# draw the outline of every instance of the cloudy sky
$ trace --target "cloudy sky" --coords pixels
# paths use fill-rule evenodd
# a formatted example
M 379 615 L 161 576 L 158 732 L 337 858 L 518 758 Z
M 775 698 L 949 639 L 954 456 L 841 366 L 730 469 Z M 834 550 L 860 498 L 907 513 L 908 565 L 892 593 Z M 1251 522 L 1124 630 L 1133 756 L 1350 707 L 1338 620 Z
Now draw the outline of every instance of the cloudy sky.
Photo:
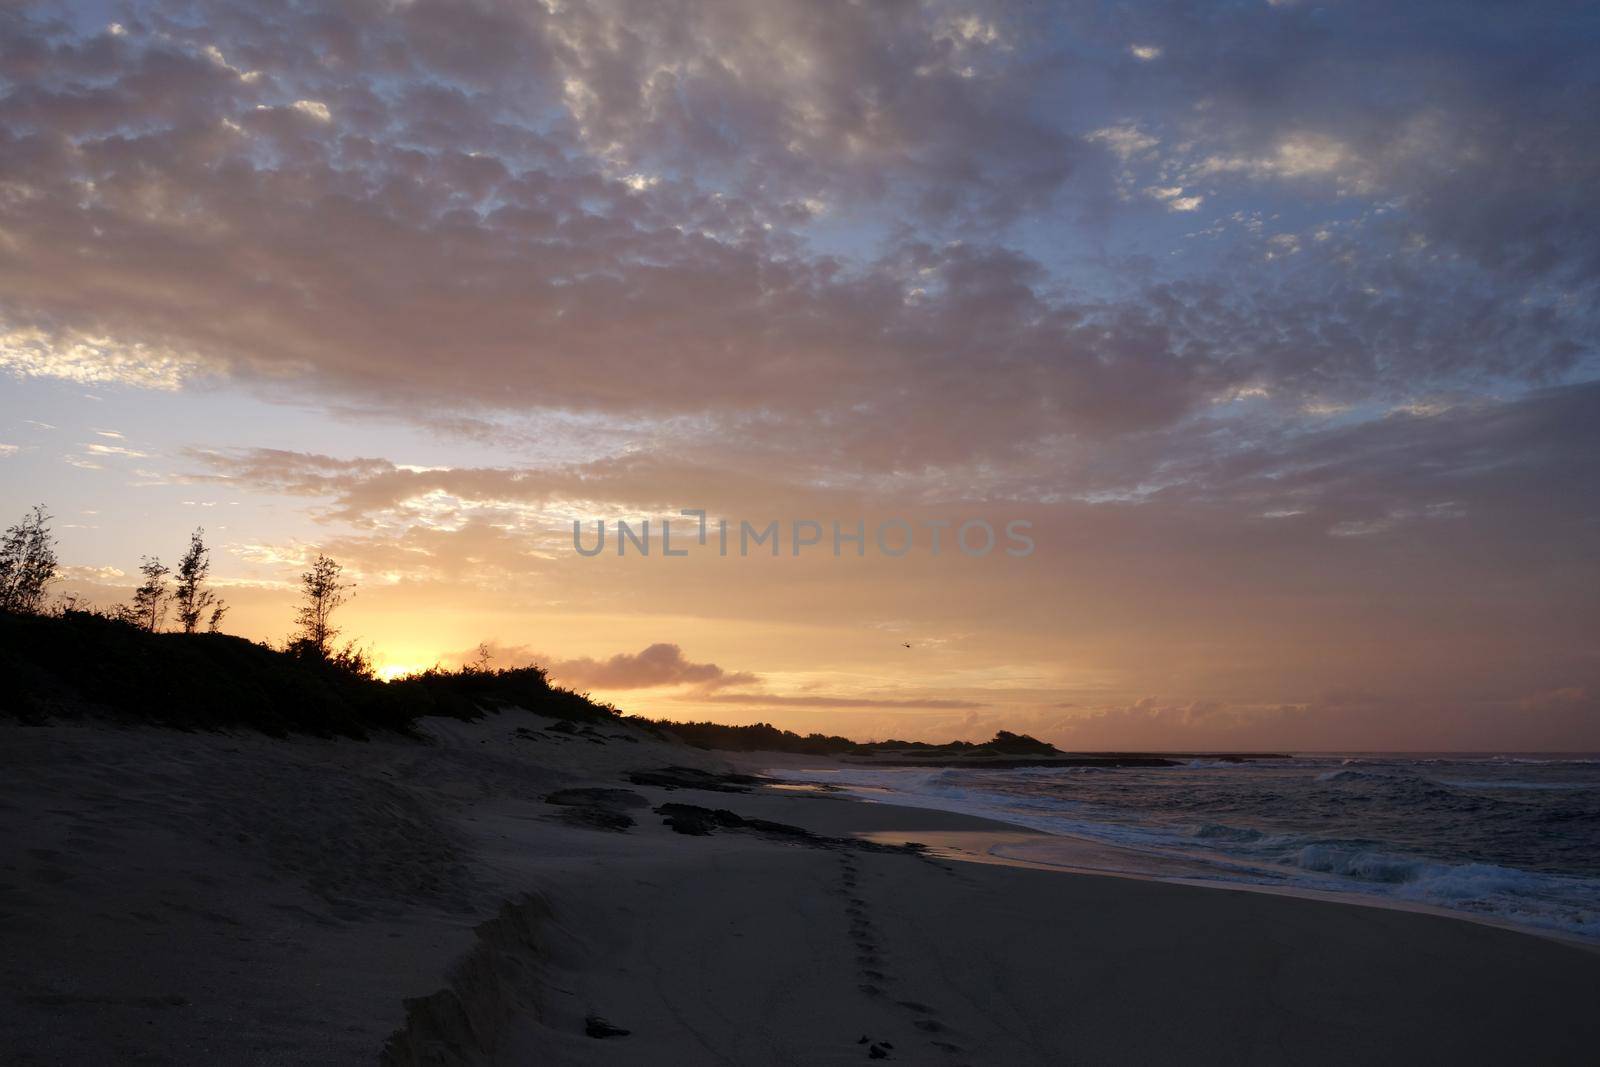
M 1600 14 L 1583 4 L 1241 0 L 1224 4 L 704 0 L 308 0 L 296 3 L 86 2 L 0 6 L 0 487 L 12 513 L 40 500 L 55 514 L 70 590 L 100 604 L 126 597 L 141 553 L 175 557 L 197 524 L 213 542 L 234 633 L 280 641 L 289 629 L 296 571 L 319 548 L 343 561 L 360 586 L 342 621 L 390 672 L 460 659 L 485 641 L 501 665 L 537 659 L 561 681 L 643 713 L 936 740 L 1021 728 L 1071 747 L 1600 749 L 1600 358 L 1595 347 L 1600 256 Z M 570 524 L 675 518 L 675 540 L 695 527 L 679 510 L 784 527 L 781 554 L 578 555 Z M 1032 554 L 931 552 L 932 522 L 1029 522 Z M 801 520 L 869 530 L 864 554 L 789 546 Z M 869 531 L 898 518 L 918 534 L 905 556 L 881 553 Z

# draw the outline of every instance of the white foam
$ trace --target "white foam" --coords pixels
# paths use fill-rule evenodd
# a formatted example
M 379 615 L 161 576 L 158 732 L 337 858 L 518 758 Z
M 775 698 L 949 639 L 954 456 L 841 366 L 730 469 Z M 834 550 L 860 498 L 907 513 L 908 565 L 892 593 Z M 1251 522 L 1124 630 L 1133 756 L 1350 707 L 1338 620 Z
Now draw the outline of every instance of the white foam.
M 1182 880 L 1294 888 L 1374 900 L 1407 901 L 1537 929 L 1600 940 L 1600 880 L 1528 871 L 1482 863 L 1450 863 L 1410 856 L 1359 843 L 1309 840 L 1304 836 L 1215 822 L 1172 825 L 1108 820 L 1105 809 L 1044 793 L 1000 792 L 1005 785 L 1021 786 L 1036 780 L 1071 781 L 1062 767 L 980 771 L 946 768 L 832 768 L 812 770 L 778 769 L 765 773 L 782 780 L 824 782 L 862 800 L 972 815 L 1051 834 L 1113 846 L 1095 853 L 1095 870 L 1149 877 L 1153 860 L 1164 859 L 1188 868 Z M 1420 781 L 1411 774 L 1344 768 L 1315 775 L 1316 782 Z M 1483 788 L 1541 787 L 1542 783 L 1485 782 Z M 1195 877 L 1194 866 L 1210 873 Z M 1478 783 L 1446 783 L 1475 788 Z

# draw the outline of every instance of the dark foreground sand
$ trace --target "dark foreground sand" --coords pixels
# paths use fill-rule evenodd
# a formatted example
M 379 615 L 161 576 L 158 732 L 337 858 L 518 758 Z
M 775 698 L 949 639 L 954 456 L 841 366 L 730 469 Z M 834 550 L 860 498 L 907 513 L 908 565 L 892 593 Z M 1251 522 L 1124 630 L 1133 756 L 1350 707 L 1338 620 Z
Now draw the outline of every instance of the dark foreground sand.
M 0 729 L 0 1064 L 215 1063 L 660 1064 L 863 1063 L 875 1045 L 889 1063 L 1594 1063 L 1600 1055 L 1600 954 L 1545 939 L 1440 917 L 1341 904 L 823 845 L 740 829 L 686 837 L 643 808 L 626 833 L 585 827 L 543 799 L 551 790 L 578 785 L 627 787 L 647 799 L 719 807 L 837 837 L 877 831 L 891 839 L 1017 833 L 981 820 L 818 796 L 775 793 L 728 794 L 627 785 L 627 772 L 671 763 L 715 767 L 719 759 L 607 726 L 596 739 L 548 733 L 536 717 L 504 715 L 473 726 L 433 724 L 437 744 L 321 742 L 78 727 Z M 589 1037 L 601 1018 L 627 1036 Z

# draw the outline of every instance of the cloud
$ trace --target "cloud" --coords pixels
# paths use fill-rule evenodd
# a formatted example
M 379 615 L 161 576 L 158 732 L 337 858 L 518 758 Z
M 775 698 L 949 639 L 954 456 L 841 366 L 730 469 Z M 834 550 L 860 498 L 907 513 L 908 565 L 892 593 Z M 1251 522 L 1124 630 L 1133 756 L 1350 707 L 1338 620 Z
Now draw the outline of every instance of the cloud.
M 82 446 L 86 452 L 95 455 L 109 456 L 113 455 L 134 458 L 148 458 L 148 453 L 124 447 L 94 443 L 87 443 Z
M 1160 81 L 1143 95 L 1148 115 L 1161 115 L 1168 143 L 1185 145 L 1162 162 L 1170 174 L 1253 182 L 1257 195 L 1274 195 L 1273 185 L 1313 196 L 1319 186 L 1341 199 L 1368 197 L 1384 206 L 1383 230 L 1420 232 L 1502 279 L 1549 277 L 1590 288 L 1594 280 L 1594 240 L 1573 227 L 1591 224 L 1595 206 L 1579 193 L 1600 175 L 1600 146 L 1586 131 L 1588 111 L 1600 97 L 1600 79 L 1569 11 L 1553 5 L 1511 11 L 1478 5 L 1468 20 L 1446 5 L 1412 7 L 1416 20 L 1399 20 L 1392 6 L 1360 1 L 1333 9 L 1143 6 L 1124 31 L 1159 30 L 1170 43 L 1160 64 L 1145 64 L 1140 77 Z M 1508 31 L 1489 49 L 1476 36 L 1483 26 Z M 1172 104 L 1187 99 L 1205 101 L 1187 114 Z M 1453 269 L 1448 258 L 1440 257 L 1436 269 Z
M 1600 705 L 1584 687 L 1570 687 L 1512 700 L 1497 699 L 1482 693 L 1444 703 L 1435 698 L 1392 691 L 1333 690 L 1303 702 L 1290 704 L 1251 704 L 1213 700 L 1170 701 L 1148 696 L 1125 704 L 1013 709 L 998 713 L 972 713 L 954 728 L 972 736 L 999 728 L 1024 729 L 1069 751 L 1138 750 L 1184 752 L 1262 751 L 1311 752 L 1370 750 L 1404 751 L 1587 750 L 1600 740 Z
M 1524 711 L 1535 714 L 1546 711 L 1586 707 L 1594 709 L 1598 698 L 1583 687 L 1572 686 L 1538 693 L 1522 698 L 1519 704 Z
M 743 672 L 729 672 L 713 663 L 688 662 L 678 644 L 655 643 L 636 653 L 619 653 L 601 661 L 588 657 L 553 661 L 545 664 L 553 681 L 564 686 L 580 690 L 630 690 L 671 686 L 692 686 L 707 690 L 756 682 L 756 676 Z
M 1579 741 L 1591 751 L 1600 738 L 1600 689 L 1592 685 L 1575 685 L 1538 692 L 1521 698 L 1517 703 L 1520 721 L 1514 718 L 1510 721 L 1517 728 L 1553 747 L 1564 747 Z
M 58 570 L 58 575 L 63 581 L 87 583 L 95 585 L 120 585 L 127 574 L 122 570 L 111 565 L 94 566 L 73 565 L 62 567 Z
M 1141 130 L 1133 123 L 1102 128 L 1091 132 L 1088 136 L 1088 140 L 1105 144 L 1118 158 L 1125 162 L 1132 158 L 1147 154 L 1160 145 L 1160 140 Z
M 847 709 L 853 708 L 937 710 L 982 708 L 983 704 L 968 700 L 932 698 L 892 698 L 853 696 L 834 696 L 817 694 L 783 695 L 756 693 L 719 693 L 701 699 L 707 702 L 731 704 L 754 707 Z
M 165 391 L 176 391 L 184 382 L 205 376 L 212 370 L 200 357 L 185 355 L 140 342 L 125 343 L 106 336 L 91 336 L 72 328 L 52 329 L 41 324 L 7 329 L 4 304 L 0 302 L 0 370 L 21 377 L 62 379 L 82 384 L 120 384 Z
M 718 185 L 769 191 L 792 202 L 811 197 L 888 203 L 927 219 L 972 216 L 992 223 L 1045 204 L 1071 173 L 1075 145 L 1070 135 L 1037 116 L 1028 99 L 1027 65 L 1015 55 L 1029 28 L 1013 13 L 980 6 L 974 11 L 825 2 L 798 6 L 773 2 L 602 2 L 571 6 L 538 29 L 561 79 L 562 97 L 584 146 L 628 169 L 691 174 Z M 774 63 L 770 45 L 783 41 L 782 60 Z
M 1434 395 L 1365 420 L 1257 425 L 1250 435 L 1206 425 L 1174 428 L 1118 450 L 1064 451 L 945 482 L 942 472 L 853 491 L 800 484 L 800 462 L 745 482 L 743 473 L 651 453 L 568 467 L 450 467 L 270 450 L 193 454 L 205 477 L 227 477 L 230 496 L 301 492 L 328 528 L 318 542 L 361 576 L 363 610 L 381 611 L 383 590 L 468 612 L 490 633 L 569 632 L 573 604 L 604 620 L 657 618 L 668 630 L 690 601 L 706 632 L 780 633 L 761 655 L 765 685 L 685 678 L 674 712 L 740 722 L 770 712 L 789 725 L 865 736 L 978 736 L 986 728 L 1024 729 L 1070 747 L 1352 748 L 1382 737 L 1390 747 L 1503 747 L 1513 742 L 1512 722 L 1538 723 L 1539 744 L 1559 748 L 1589 735 L 1586 714 L 1517 717 L 1524 695 L 1593 683 L 1589 635 L 1599 623 L 1589 574 L 1596 517 L 1589 456 L 1600 450 L 1600 385 L 1547 389 L 1509 400 Z M 662 501 L 705 503 L 716 517 L 1011 515 L 1031 520 L 1038 551 L 1029 560 L 991 567 L 920 554 L 903 560 L 799 559 L 574 559 L 568 516 L 646 515 Z M 572 676 L 598 688 L 602 657 L 579 661 Z M 568 641 L 603 641 L 603 622 Z M 993 717 L 957 732 L 967 711 Z M 881 661 L 880 644 L 902 659 Z
M 1567 5 L 1096 5 L 778 3 L 708 0 L 278 5 L 132 0 L 112 30 L 10 4 L 0 19 L 0 370 L 42 396 L 52 380 L 91 384 L 111 402 L 158 390 L 162 412 L 197 410 L 195 450 L 131 424 L 141 448 L 184 457 L 174 480 L 224 484 L 308 520 L 242 533 L 240 559 L 286 573 L 313 543 L 350 562 L 365 599 L 455 596 L 508 611 L 658 614 L 666 634 L 688 595 L 712 625 L 752 626 L 780 612 L 818 635 L 899 618 L 951 639 L 949 673 L 920 721 L 997 705 L 972 676 L 1012 663 L 1040 692 L 998 700 L 1104 711 L 1103 741 L 1155 729 L 1244 738 L 1251 716 L 1371 716 L 1409 706 L 1517 709 L 1523 696 L 1585 686 L 1592 597 L 1600 265 L 1600 144 L 1591 131 L 1600 85 L 1587 17 Z M 575 564 L 560 535 L 573 517 L 662 516 L 690 506 L 735 518 L 1014 515 L 1032 520 L 1040 552 L 1029 567 L 958 570 L 918 558 L 893 571 L 807 560 L 777 570 Z M 932 689 L 864 685 L 859 664 L 813 690 L 762 696 L 725 683 L 710 707 L 836 708 L 868 691 L 893 722 Z M 296 406 L 278 441 L 223 426 L 239 390 Z M 1317 696 L 1357 682 L 1390 703 L 1321 705 Z
M 1126 705 L 1085 709 L 1044 719 L 1038 727 L 1070 748 L 1089 750 L 1125 745 L 1150 749 L 1166 748 L 1180 750 L 1189 745 L 1206 748 L 1271 744 L 1274 737 L 1280 742 L 1293 734 L 1308 711 L 1305 706 L 1249 707 L 1209 699 L 1168 704 L 1150 696 Z
M 874 471 L 1016 454 L 1066 438 L 1116 439 L 1203 415 L 1212 397 L 1250 382 L 1268 382 L 1282 402 L 1361 402 L 1410 384 L 1494 377 L 1548 385 L 1582 364 L 1592 333 L 1593 206 L 1575 194 L 1600 167 L 1585 130 L 1584 94 L 1515 80 L 1528 55 L 1482 65 L 1467 42 L 1396 28 L 1385 48 L 1428 47 L 1431 62 L 1383 68 L 1402 92 L 1365 92 L 1370 25 L 1394 22 L 1380 9 L 1322 15 L 1264 8 L 1205 16 L 1181 8 L 1052 22 L 1026 9 L 699 3 L 593 2 L 547 12 L 426 3 L 368 12 L 314 4 L 264 15 L 224 2 L 199 23 L 152 1 L 117 34 L 84 33 L 10 9 L 3 73 L 17 88 L 0 107 L 8 198 L 0 210 L 12 271 L 0 266 L 0 365 L 16 374 L 164 389 L 230 376 L 272 393 L 348 399 L 432 422 L 556 410 L 641 424 L 692 423 L 704 449 L 749 435 L 773 443 L 825 425 L 828 467 Z M 1155 196 L 1114 210 L 1170 212 L 1176 245 L 1213 209 L 1225 238 L 1186 270 L 1111 263 L 1103 285 L 1068 285 L 1049 243 L 1067 246 L 1075 218 L 1098 224 L 1122 178 L 1085 162 L 1110 154 Z M 1040 80 L 1064 34 L 1113 43 L 1167 41 L 1121 109 L 1095 108 L 1100 81 L 1129 75 L 1085 62 Z M 1333 193 L 1274 216 L 1335 235 L 1321 244 L 1224 221 L 1260 187 L 1327 180 Z M 1275 239 L 1302 247 L 1292 271 L 1262 273 Z M 1571 68 L 1580 57 L 1557 35 L 1532 41 Z M 1082 124 L 1041 104 L 1052 92 L 1082 104 Z M 1233 41 L 1260 39 L 1236 62 L 1216 61 Z M 849 239 L 813 230 L 823 205 Z M 770 62 L 771 39 L 785 40 L 784 62 Z
M 330 122 L 332 117 L 329 109 L 326 104 L 317 101 L 303 100 L 296 100 L 292 106 L 295 110 L 311 117 L 317 121 L 324 123 Z

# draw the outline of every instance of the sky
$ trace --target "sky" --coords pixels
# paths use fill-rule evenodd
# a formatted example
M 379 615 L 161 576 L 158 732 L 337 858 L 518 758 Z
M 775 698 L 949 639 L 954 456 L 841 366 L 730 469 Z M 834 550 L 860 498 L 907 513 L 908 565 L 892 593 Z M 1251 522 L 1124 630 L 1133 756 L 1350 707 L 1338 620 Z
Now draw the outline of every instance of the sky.
M 1600 307 L 1600 11 L 1578 3 L 1068 3 L 721 0 L 311 0 L 282 4 L 154 1 L 0 6 L 0 497 L 11 514 L 44 502 L 61 539 L 62 593 L 102 607 L 128 598 L 143 554 L 173 561 L 203 526 L 231 633 L 281 643 L 291 630 L 297 575 L 319 550 L 341 561 L 357 590 L 337 620 L 387 674 L 472 660 L 483 642 L 498 667 L 540 662 L 555 680 L 639 714 L 936 741 L 1024 730 L 1071 749 L 1600 750 Z M 779 545 L 740 552 L 738 531 L 777 522 Z M 649 555 L 616 536 L 650 521 Z

